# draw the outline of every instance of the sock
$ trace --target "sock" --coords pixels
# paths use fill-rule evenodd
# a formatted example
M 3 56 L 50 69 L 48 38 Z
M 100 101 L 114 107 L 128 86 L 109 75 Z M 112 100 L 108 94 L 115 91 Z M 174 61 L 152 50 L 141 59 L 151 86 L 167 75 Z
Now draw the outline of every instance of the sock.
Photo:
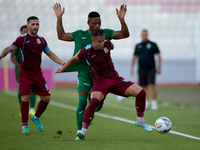
M 36 96 L 31 89 L 30 100 L 30 108 L 33 108 L 34 110 L 36 100 Z
M 86 124 L 90 124 L 91 120 L 92 121 L 94 114 L 95 110 L 99 103 L 99 100 L 95 98 L 92 98 L 89 105 L 86 110 L 84 116 L 83 120 L 83 124 L 88 123 Z M 87 129 L 88 127 L 89 126 L 84 127 Z
M 102 100 L 101 100 L 95 110 L 95 112 L 97 112 L 101 110 L 103 106 L 105 98 Z
M 27 102 L 21 101 L 20 109 L 21 113 L 22 126 L 28 126 L 28 122 L 29 108 L 29 102 Z
M 41 102 L 39 102 L 36 110 L 35 117 L 40 118 L 40 117 L 42 114 L 46 109 L 49 102 L 45 102 L 41 100 L 39 101 Z
M 145 105 L 146 101 L 145 103 L 146 92 L 142 89 L 138 95 L 137 94 L 135 104 L 137 113 L 137 117 L 144 117 Z
M 20 106 L 21 104 L 21 97 L 19 96 L 19 92 L 18 90 L 18 95 L 17 95 L 19 103 Z
M 76 112 L 77 126 L 78 130 L 81 130 L 82 128 L 82 124 L 85 111 L 85 110 L 87 103 L 87 96 L 85 95 L 80 95 L 79 97 L 79 101 L 78 106 Z

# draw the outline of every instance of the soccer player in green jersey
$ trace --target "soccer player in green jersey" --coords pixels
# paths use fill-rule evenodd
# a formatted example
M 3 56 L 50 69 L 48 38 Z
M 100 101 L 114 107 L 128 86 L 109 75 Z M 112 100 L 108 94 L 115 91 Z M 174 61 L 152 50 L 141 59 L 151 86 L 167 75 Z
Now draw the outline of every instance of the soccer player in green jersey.
M 65 41 L 73 41 L 75 42 L 75 46 L 73 56 L 75 56 L 79 50 L 89 44 L 91 44 L 91 33 L 94 29 L 102 27 L 101 26 L 101 19 L 99 13 L 94 11 L 89 13 L 87 22 L 89 26 L 89 29 L 85 31 L 81 30 L 77 30 L 73 32 L 65 32 L 62 23 L 62 15 L 64 14 L 65 8 L 62 9 L 60 3 L 56 3 L 53 8 L 57 17 L 57 31 L 58 39 Z M 80 60 L 73 65 L 64 71 L 67 72 L 78 71 L 78 86 L 77 86 L 79 97 L 79 102 L 76 113 L 78 131 L 82 129 L 82 123 L 85 110 L 87 103 L 87 97 L 89 92 L 91 91 L 93 83 L 93 77 L 92 73 L 87 64 L 85 60 L 83 59 L 84 60 Z M 125 21 L 124 18 L 127 10 L 126 5 L 125 6 L 124 4 L 120 6 L 120 10 L 116 9 L 116 13 L 118 17 L 121 24 L 121 30 L 117 31 L 116 31 L 109 29 L 104 29 L 105 40 L 106 39 L 121 39 L 129 37 L 129 31 Z M 96 111 L 100 110 L 102 106 L 102 104 L 101 104 L 97 107 Z M 78 136 L 75 140 L 80 140 Z
M 12 61 L 15 66 L 15 76 L 18 88 L 19 88 L 18 76 L 20 63 L 20 55 L 19 50 L 15 50 L 17 51 L 12 52 L 10 56 L 10 60 Z M 36 96 L 32 91 L 31 89 L 30 100 L 30 104 L 29 115 L 31 115 L 31 116 L 35 114 L 35 108 L 34 110 L 36 100 Z M 26 25 L 23 25 L 20 29 L 21 35 L 22 35 L 28 32 L 28 30 Z M 18 97 L 19 105 L 21 105 L 21 97 L 19 95 L 19 90 L 18 93 Z M 21 117 L 21 112 L 20 115 Z

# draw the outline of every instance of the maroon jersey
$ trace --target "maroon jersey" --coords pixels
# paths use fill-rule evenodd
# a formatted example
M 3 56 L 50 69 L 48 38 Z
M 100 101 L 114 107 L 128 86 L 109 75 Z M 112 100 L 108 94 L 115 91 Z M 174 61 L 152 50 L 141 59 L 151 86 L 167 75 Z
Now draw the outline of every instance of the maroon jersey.
M 78 55 L 79 59 L 85 59 L 89 66 L 92 71 L 95 78 L 112 78 L 118 76 L 119 76 L 117 72 L 114 67 L 110 54 L 111 47 L 111 43 L 110 40 L 105 40 L 104 48 L 101 50 L 95 50 L 90 43 L 90 45 L 88 45 L 80 50 Z
M 36 37 L 32 37 L 28 34 L 27 33 L 17 38 L 15 42 L 13 42 L 13 46 L 14 45 L 19 48 L 20 54 L 21 63 L 20 64 L 20 71 L 24 72 L 37 73 L 41 73 L 41 67 L 40 69 L 41 63 L 42 50 L 43 52 L 47 52 L 49 49 L 49 48 L 45 39 L 44 38 L 37 35 Z

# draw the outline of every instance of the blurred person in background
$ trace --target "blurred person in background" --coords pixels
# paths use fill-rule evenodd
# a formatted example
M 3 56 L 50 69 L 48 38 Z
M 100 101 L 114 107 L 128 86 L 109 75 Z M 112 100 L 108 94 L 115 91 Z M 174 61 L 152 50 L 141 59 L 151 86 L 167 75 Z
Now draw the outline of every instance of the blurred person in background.
M 146 109 L 148 109 L 150 108 L 148 98 L 148 90 L 149 90 L 151 98 L 151 108 L 152 110 L 156 110 L 158 109 L 157 100 L 157 93 L 155 81 L 156 75 L 156 73 L 159 74 L 161 73 L 161 56 L 160 51 L 156 43 L 153 42 L 148 39 L 148 32 L 145 28 L 141 33 L 142 42 L 137 44 L 135 47 L 134 53 L 132 58 L 131 61 L 130 75 L 133 76 L 134 74 L 134 66 L 136 58 L 138 58 L 138 69 L 139 85 L 145 90 L 147 94 L 146 97 Z M 155 54 L 157 57 L 157 63 L 155 63 L 155 57 L 154 59 Z
M 18 89 L 19 87 L 18 77 L 20 62 L 20 54 L 19 50 L 18 50 L 11 52 L 10 59 L 13 63 L 15 66 L 15 76 Z M 35 114 L 35 108 L 34 110 L 36 100 L 36 96 L 31 89 L 30 100 L 30 104 L 29 115 L 31 115 L 31 116 Z M 22 25 L 24 26 L 21 26 L 20 31 L 21 35 L 23 35 L 28 32 L 27 26 L 26 25 Z M 18 97 L 19 105 L 21 105 L 21 97 L 19 95 L 19 89 L 18 91 L 18 95 L 17 95 Z M 21 112 L 20 115 L 21 117 Z

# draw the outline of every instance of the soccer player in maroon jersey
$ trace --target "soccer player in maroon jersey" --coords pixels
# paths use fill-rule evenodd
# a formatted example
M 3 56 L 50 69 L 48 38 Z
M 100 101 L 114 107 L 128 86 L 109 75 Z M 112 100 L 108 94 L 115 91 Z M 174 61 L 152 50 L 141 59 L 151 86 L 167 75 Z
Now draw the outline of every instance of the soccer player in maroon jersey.
M 55 62 L 63 66 L 65 63 L 52 52 L 49 48 L 45 39 L 37 34 L 39 29 L 39 20 L 36 16 L 32 16 L 27 19 L 27 23 L 28 33 L 25 34 L 19 37 L 8 47 L 3 50 L 0 56 L 0 60 L 4 57 L 9 53 L 14 51 L 18 49 L 20 50 L 20 57 L 21 61 L 19 71 L 19 88 L 21 99 L 21 105 L 20 107 L 22 123 L 22 133 L 24 133 L 29 134 L 28 125 L 29 104 L 30 98 L 30 94 L 31 90 L 36 94 L 40 96 L 41 100 L 38 104 L 35 115 L 31 116 L 31 120 L 35 123 L 38 130 L 43 131 L 43 126 L 42 126 L 40 121 L 40 117 L 47 107 L 48 104 L 50 100 L 50 92 L 48 88 L 47 84 L 42 74 L 41 67 L 41 61 L 42 51 L 51 59 Z
M 137 117 L 135 125 L 142 127 L 146 131 L 150 132 L 153 130 L 148 126 L 144 120 L 145 103 L 145 99 L 146 93 L 141 87 L 134 83 L 126 80 L 118 75 L 118 73 L 115 69 L 110 55 L 110 51 L 114 48 L 113 44 L 108 40 L 105 40 L 104 34 L 102 29 L 94 29 L 91 34 L 92 44 L 88 45 L 80 50 L 76 55 L 67 61 L 63 68 L 57 68 L 55 72 L 60 73 L 76 62 L 81 59 L 85 59 L 91 69 L 94 76 L 93 83 L 93 89 L 91 95 L 91 99 L 90 103 L 85 112 L 83 121 L 82 130 L 78 131 L 77 135 L 80 139 L 84 139 L 87 132 L 87 128 L 88 128 L 93 117 L 95 110 L 99 103 L 99 102 L 103 100 L 109 92 L 125 97 L 132 96 L 137 97 L 135 102 L 137 113 Z

